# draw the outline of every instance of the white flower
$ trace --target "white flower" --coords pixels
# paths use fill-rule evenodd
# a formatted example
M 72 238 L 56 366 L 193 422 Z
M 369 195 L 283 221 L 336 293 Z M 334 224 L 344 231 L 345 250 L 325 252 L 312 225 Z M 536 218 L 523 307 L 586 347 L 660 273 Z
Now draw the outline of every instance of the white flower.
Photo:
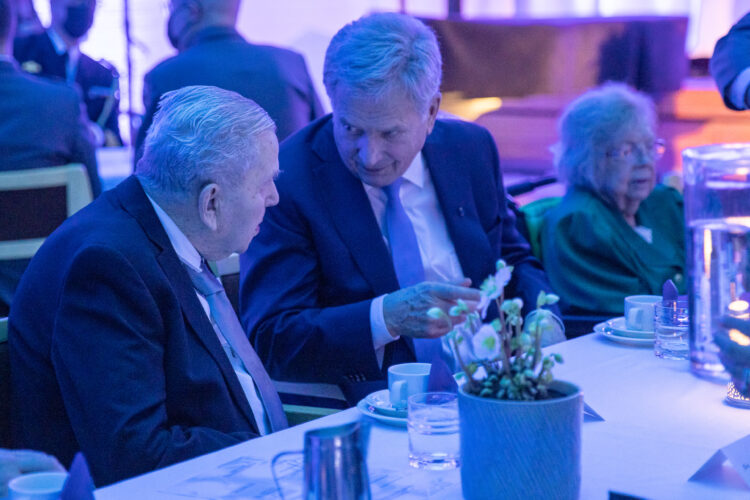
M 500 344 L 497 332 L 495 330 L 490 324 L 484 324 L 474 335 L 472 340 L 474 355 L 481 360 L 493 360 L 499 355 L 500 349 Z
M 504 261 L 498 259 L 497 266 L 497 270 L 495 274 L 490 276 L 484 281 L 480 287 L 480 301 L 477 308 L 482 319 L 486 317 L 487 310 L 491 302 L 499 297 L 503 292 L 504 288 L 510 280 L 513 269 L 513 266 L 507 266 Z

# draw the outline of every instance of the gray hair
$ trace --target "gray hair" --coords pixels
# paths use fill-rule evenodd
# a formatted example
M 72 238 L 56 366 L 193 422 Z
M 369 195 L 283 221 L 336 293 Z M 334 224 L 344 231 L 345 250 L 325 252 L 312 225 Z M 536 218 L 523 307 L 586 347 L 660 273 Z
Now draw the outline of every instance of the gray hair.
M 376 13 L 361 18 L 345 26 L 334 35 L 326 51 L 323 80 L 329 97 L 333 100 L 336 87 L 341 85 L 377 99 L 395 89 L 406 93 L 419 112 L 426 112 L 432 98 L 438 93 L 442 76 L 442 60 L 437 40 L 433 31 L 422 22 L 410 16 L 396 13 Z
M 608 164 L 604 160 L 608 148 L 613 146 L 612 142 L 629 130 L 642 130 L 653 136 L 656 128 L 656 114 L 653 102 L 648 96 L 633 90 L 623 84 L 609 83 L 588 91 L 569 104 L 558 121 L 559 142 L 550 148 L 553 153 L 558 176 L 570 186 L 577 186 L 589 189 L 605 199 L 610 200 L 607 180 L 614 174 L 607 169 Z
M 275 132 L 275 124 L 266 111 L 253 101 L 231 91 L 209 86 L 190 86 L 165 93 L 146 136 L 143 156 L 138 163 L 136 171 L 139 178 L 150 188 L 165 193 L 198 192 L 203 185 L 209 182 L 233 183 L 253 166 L 256 151 L 254 138 L 267 131 Z

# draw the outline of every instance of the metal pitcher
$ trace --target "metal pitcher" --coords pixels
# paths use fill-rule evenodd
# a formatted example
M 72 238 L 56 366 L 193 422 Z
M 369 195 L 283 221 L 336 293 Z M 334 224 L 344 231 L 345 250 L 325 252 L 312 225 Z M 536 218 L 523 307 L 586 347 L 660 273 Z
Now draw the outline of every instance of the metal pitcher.
M 303 500 L 371 500 L 366 460 L 369 437 L 369 425 L 361 420 L 347 424 L 307 431 L 304 436 L 304 450 L 300 452 L 283 452 L 276 455 L 272 462 L 272 471 L 278 459 L 286 455 L 302 453 L 304 457 L 304 475 Z M 283 493 L 280 488 L 274 472 L 274 479 L 282 497 Z

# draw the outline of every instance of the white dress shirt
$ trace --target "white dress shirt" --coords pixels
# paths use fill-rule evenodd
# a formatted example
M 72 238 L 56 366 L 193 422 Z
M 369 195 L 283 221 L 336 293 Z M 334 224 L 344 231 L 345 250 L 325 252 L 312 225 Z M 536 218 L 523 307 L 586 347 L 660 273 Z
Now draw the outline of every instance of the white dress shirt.
M 747 109 L 747 104 L 745 98 L 747 90 L 750 85 L 750 68 L 745 68 L 734 80 L 729 89 L 729 99 L 739 110 Z
M 462 280 L 464 275 L 448 231 L 429 172 L 425 167 L 423 155 L 418 153 L 402 177 L 404 181 L 400 190 L 400 198 L 407 214 L 414 228 L 419 247 L 426 281 L 448 282 Z M 372 300 L 370 311 L 370 323 L 374 347 L 378 363 L 382 366 L 385 345 L 399 338 L 393 335 L 387 330 L 383 314 L 383 301 L 385 294 Z M 363 184 L 385 242 L 388 245 L 385 229 L 385 215 L 387 196 L 383 189 Z
M 210 307 L 205 297 L 196 290 L 196 294 L 204 312 L 209 319 L 230 362 L 251 408 L 260 433 L 265 435 L 271 432 L 270 423 L 266 417 L 265 410 L 252 378 L 239 358 L 223 336 L 219 332 L 210 311 Z M 202 257 L 185 235 L 167 213 L 149 196 L 148 198 L 152 205 L 175 251 L 182 262 L 197 272 L 201 272 Z

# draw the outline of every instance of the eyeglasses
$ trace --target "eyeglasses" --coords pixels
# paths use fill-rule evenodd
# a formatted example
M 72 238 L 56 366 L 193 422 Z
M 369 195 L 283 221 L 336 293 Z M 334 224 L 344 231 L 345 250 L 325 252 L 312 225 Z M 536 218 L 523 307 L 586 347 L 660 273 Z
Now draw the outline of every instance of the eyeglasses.
M 608 150 L 606 154 L 607 158 L 612 158 L 624 160 L 628 160 L 637 152 L 639 153 L 648 159 L 656 161 L 663 156 L 666 148 L 664 139 L 657 139 L 652 142 L 638 144 L 630 142 L 625 143 L 618 147 Z

